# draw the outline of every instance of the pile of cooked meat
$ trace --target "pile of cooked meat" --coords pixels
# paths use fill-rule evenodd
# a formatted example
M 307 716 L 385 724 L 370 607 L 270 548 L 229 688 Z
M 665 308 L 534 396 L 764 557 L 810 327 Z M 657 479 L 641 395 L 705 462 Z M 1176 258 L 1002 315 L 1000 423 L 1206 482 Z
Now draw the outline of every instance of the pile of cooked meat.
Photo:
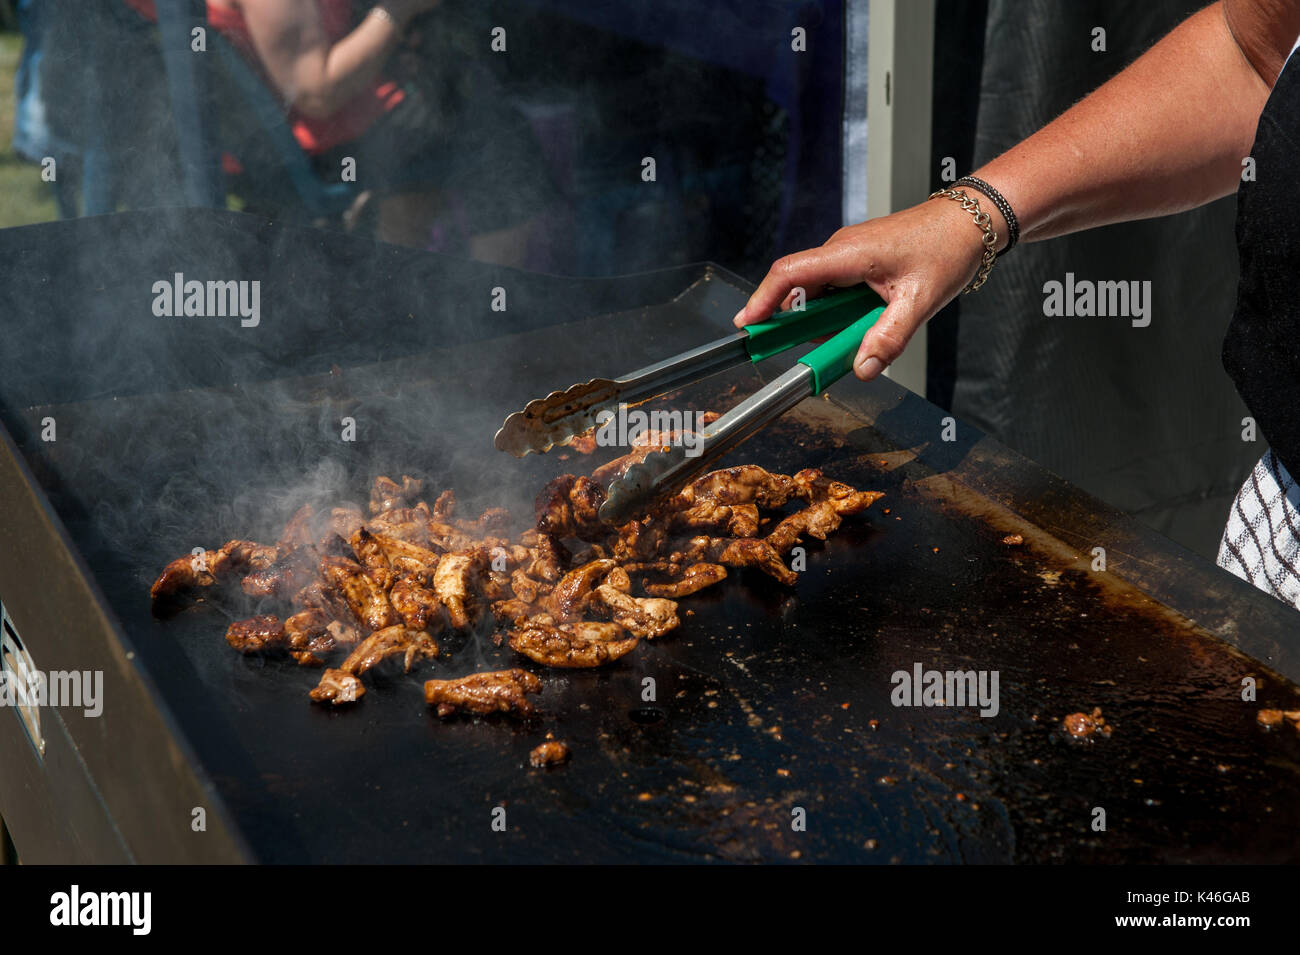
M 785 586 L 797 580 L 784 557 L 803 537 L 822 539 L 883 495 L 857 490 L 811 469 L 784 476 L 750 464 L 711 472 L 657 503 L 647 515 L 613 529 L 598 520 L 606 483 L 651 452 L 641 448 L 584 476 L 567 474 L 548 483 L 536 500 L 535 525 L 515 538 L 507 535 L 508 515 L 497 507 L 469 520 L 457 516 L 454 492 L 445 490 L 429 505 L 421 481 L 404 475 L 400 484 L 383 475 L 374 481 L 367 510 L 351 505 L 317 513 L 309 504 L 293 515 L 274 545 L 241 540 L 171 561 L 150 589 L 156 606 L 192 599 L 208 588 L 238 583 L 244 594 L 281 603 L 286 615 L 262 614 L 234 622 L 225 634 L 228 644 L 246 654 L 288 654 L 301 665 L 324 668 L 310 699 L 337 705 L 355 702 L 367 692 L 361 677 L 384 660 L 400 658 L 406 671 L 440 655 L 440 637 L 486 635 L 536 663 L 551 667 L 598 667 L 625 657 L 642 641 L 660 638 L 680 625 L 677 600 L 724 580 L 732 569 L 754 566 Z M 504 712 L 527 716 L 535 711 L 527 696 L 541 691 L 541 680 L 528 670 L 517 668 L 425 683 L 425 699 L 442 716 Z

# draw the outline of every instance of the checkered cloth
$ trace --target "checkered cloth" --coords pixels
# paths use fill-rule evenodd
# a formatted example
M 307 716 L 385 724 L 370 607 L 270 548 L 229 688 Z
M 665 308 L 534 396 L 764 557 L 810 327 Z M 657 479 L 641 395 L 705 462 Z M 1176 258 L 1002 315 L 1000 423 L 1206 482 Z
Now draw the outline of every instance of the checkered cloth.
M 1270 449 L 1258 463 L 1234 500 L 1221 542 L 1217 560 L 1218 565 L 1286 603 L 1300 609 L 1300 487 Z

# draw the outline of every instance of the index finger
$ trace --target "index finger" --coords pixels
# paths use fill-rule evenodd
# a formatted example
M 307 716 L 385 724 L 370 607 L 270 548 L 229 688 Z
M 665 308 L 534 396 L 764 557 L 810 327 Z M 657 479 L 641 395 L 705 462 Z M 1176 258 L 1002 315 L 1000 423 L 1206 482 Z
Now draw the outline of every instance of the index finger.
M 828 285 L 848 286 L 863 281 L 852 261 L 852 250 L 823 246 L 783 257 L 775 262 L 748 301 L 732 320 L 738 328 L 767 319 L 795 289 L 820 289 Z

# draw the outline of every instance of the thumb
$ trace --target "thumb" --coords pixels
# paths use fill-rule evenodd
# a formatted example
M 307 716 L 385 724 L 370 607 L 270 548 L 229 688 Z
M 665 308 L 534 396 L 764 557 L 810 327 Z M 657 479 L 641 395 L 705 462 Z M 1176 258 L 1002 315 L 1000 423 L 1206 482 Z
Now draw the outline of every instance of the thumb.
M 869 381 L 878 376 L 901 355 L 917 328 L 928 318 L 913 295 L 897 294 L 888 305 L 878 321 L 865 335 L 853 363 L 854 374 L 862 381 Z

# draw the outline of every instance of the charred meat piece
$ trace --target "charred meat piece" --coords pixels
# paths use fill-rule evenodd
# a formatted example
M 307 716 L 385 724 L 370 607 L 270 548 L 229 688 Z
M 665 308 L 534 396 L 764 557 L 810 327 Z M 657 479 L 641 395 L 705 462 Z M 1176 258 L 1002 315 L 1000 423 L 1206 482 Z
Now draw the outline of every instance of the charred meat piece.
M 371 490 L 369 504 L 370 514 L 381 514 L 386 511 L 406 506 L 417 498 L 423 487 L 423 482 L 403 474 L 401 486 L 386 476 L 377 476 Z
M 600 585 L 593 591 L 592 602 L 593 608 L 606 614 L 616 623 L 637 638 L 655 639 L 681 625 L 676 613 L 677 605 L 674 601 L 657 597 L 639 598 L 606 585 Z
M 420 546 L 427 546 L 430 542 L 429 524 L 431 517 L 428 507 L 421 501 L 415 508 L 396 508 L 385 512 L 375 517 L 364 525 L 369 531 L 378 536 L 405 541 Z
M 581 621 L 560 624 L 547 614 L 540 614 L 520 622 L 509 634 L 509 644 L 511 648 L 537 662 L 551 667 L 564 668 L 589 668 L 601 666 L 614 661 L 629 653 L 637 646 L 639 639 L 628 635 L 622 627 L 612 622 Z
M 521 716 L 530 716 L 536 711 L 525 695 L 540 692 L 543 685 L 538 677 L 521 669 L 515 668 L 507 670 L 476 673 L 462 678 L 450 680 L 430 680 L 425 683 L 425 696 L 427 704 L 436 706 L 438 715 L 444 717 L 462 711 L 483 715 L 499 712 L 512 712 Z
M 548 534 L 538 534 L 536 543 L 533 548 L 535 557 L 527 569 L 529 576 L 550 583 L 556 582 L 562 577 L 569 562 L 570 556 L 566 548 L 556 539 Z
M 279 549 L 273 545 L 263 545 L 249 540 L 231 540 L 217 550 L 208 550 L 200 555 L 190 555 L 172 560 L 151 587 L 151 597 L 155 600 L 179 595 L 183 591 L 208 586 L 244 573 L 263 569 L 271 565 L 279 556 Z
M 275 561 L 265 568 L 253 571 L 244 577 L 241 583 L 241 590 L 250 596 L 288 598 L 310 584 L 317 576 L 313 552 L 308 548 L 290 548 L 283 551 Z
M 321 574 L 327 586 L 335 588 L 342 596 L 357 621 L 371 631 L 381 630 L 400 622 L 397 612 L 392 607 L 384 590 L 354 561 L 337 557 L 324 557 L 321 563 Z
M 1104 719 L 1100 708 L 1094 708 L 1090 715 L 1082 712 L 1070 714 L 1063 719 L 1063 727 L 1067 734 L 1076 739 L 1090 739 L 1096 736 L 1107 738 L 1111 736 L 1112 728 Z
M 457 529 L 474 537 L 481 538 L 503 533 L 509 524 L 509 513 L 507 509 L 498 507 L 486 509 L 475 521 L 463 521 L 457 520 L 453 522 Z
M 314 509 L 311 504 L 305 504 L 296 511 L 287 522 L 279 538 L 278 546 L 283 552 L 295 548 L 310 547 L 314 542 L 312 530 L 313 519 L 315 514 Z
M 489 602 L 503 600 L 512 594 L 511 576 L 503 571 L 489 569 L 482 583 L 482 597 Z
M 450 521 L 454 515 L 456 507 L 456 496 L 453 489 L 446 489 L 439 494 L 435 501 L 432 511 L 431 517 L 441 522 Z
M 570 753 L 568 746 L 563 741 L 549 741 L 541 744 L 530 751 L 529 762 L 532 767 L 537 768 L 561 764 L 569 759 Z
M 353 615 L 351 609 L 340 593 L 322 580 L 317 580 L 301 590 L 294 598 L 296 603 L 308 609 L 319 609 L 335 620 L 351 619 Z
M 441 556 L 428 548 L 404 539 L 379 534 L 372 538 L 392 570 L 400 574 L 414 576 L 426 585 L 431 583 Z
M 626 570 L 620 566 L 615 566 L 606 576 L 603 582 L 604 585 L 625 593 L 630 592 L 631 588 L 631 580 Z
M 825 540 L 828 535 L 839 527 L 842 520 L 832 501 L 823 501 L 801 510 L 783 519 L 766 538 L 768 542 L 777 553 L 786 553 L 796 544 L 802 535 L 807 534 L 819 540 Z
M 700 536 L 692 539 L 685 550 L 671 555 L 670 561 L 676 563 L 715 563 L 734 568 L 756 567 L 787 586 L 794 586 L 799 576 L 784 564 L 779 555 L 765 539 L 751 538 L 712 538 Z
M 377 537 L 363 526 L 350 538 L 349 543 L 358 563 L 364 568 L 366 574 L 381 590 L 387 590 L 392 584 L 392 572 L 386 555 Z
M 547 666 L 576 667 L 597 666 L 626 654 L 637 644 L 637 638 L 630 638 L 617 623 L 593 620 L 558 621 L 547 609 L 534 607 L 531 614 L 514 617 L 514 628 L 506 632 L 512 648 Z
M 512 622 L 525 617 L 530 617 L 545 610 L 536 604 L 517 597 L 513 597 L 492 603 L 490 608 L 496 620 L 501 621 Z M 495 640 L 500 646 L 500 639 Z
M 329 625 L 333 622 L 326 611 L 316 608 L 309 608 L 291 616 L 284 621 L 285 641 L 291 652 L 308 652 L 314 654 L 327 653 L 335 648 L 336 642 L 329 630 Z
M 353 647 L 361 641 L 362 635 L 356 628 L 341 620 L 335 619 L 326 628 L 336 647 L 341 648 Z
M 451 625 L 458 629 L 470 627 L 475 613 L 475 606 L 480 580 L 488 565 L 486 550 L 479 548 L 467 551 L 449 553 L 442 556 L 434 575 L 433 588 L 438 598 L 446 609 Z
M 259 615 L 247 619 L 233 622 L 229 627 L 226 634 L 227 643 L 236 650 L 248 654 L 284 648 L 286 641 L 285 627 L 276 615 Z
M 551 589 L 550 585 L 533 579 L 522 569 L 516 569 L 511 576 L 511 587 L 515 597 L 529 603 L 534 603 Z
M 438 657 L 439 647 L 431 635 L 422 630 L 409 629 L 401 626 L 393 626 L 377 632 L 364 639 L 352 652 L 339 668 L 344 671 L 358 676 L 392 656 L 403 655 L 404 671 L 409 673 L 414 661 Z
M 561 475 L 546 485 L 536 499 L 535 506 L 538 531 L 558 538 L 577 537 L 585 540 L 600 541 L 610 532 L 599 518 L 598 512 L 605 499 L 605 490 L 588 477 L 571 475 Z
M 668 538 L 671 516 L 651 515 L 638 520 L 630 521 L 619 528 L 613 545 L 614 555 L 620 560 L 643 561 L 654 557 L 661 550 Z
M 547 600 L 551 612 L 557 620 L 565 622 L 577 619 L 581 616 L 592 590 L 617 564 L 613 559 L 604 559 L 590 562 L 567 573 L 557 584 Z
M 757 534 L 760 522 L 759 507 L 754 504 L 723 504 L 706 499 L 673 513 L 669 526 L 674 531 L 708 531 L 716 534 L 735 537 L 751 537 Z
M 416 630 L 435 628 L 441 629 L 442 623 L 442 604 L 435 593 L 414 577 L 401 577 L 393 585 L 389 595 L 389 601 L 401 617 L 407 627 Z
M 666 505 L 671 509 L 679 510 L 708 500 L 722 505 L 752 504 L 764 509 L 782 508 L 797 489 L 794 479 L 786 475 L 773 474 L 756 465 L 740 465 L 711 472 L 693 481 Z
M 330 514 L 330 528 L 332 533 L 346 541 L 363 525 L 364 520 L 361 508 L 351 505 L 332 508 Z
M 684 568 L 678 567 L 673 580 L 667 583 L 647 583 L 644 589 L 650 595 L 659 597 L 678 598 L 695 593 L 717 583 L 726 578 L 727 574 L 726 568 L 720 564 L 700 562 Z
M 858 491 L 845 483 L 827 478 L 819 469 L 806 469 L 797 473 L 791 480 L 795 486 L 797 495 L 810 503 L 825 501 L 834 502 L 837 512 L 842 516 L 847 516 L 864 510 L 877 500 L 884 496 L 882 492 Z
M 673 446 L 686 443 L 686 435 L 694 437 L 698 432 L 691 430 L 657 430 L 649 429 L 639 433 L 632 443 L 632 451 L 595 469 L 591 475 L 593 481 L 606 486 L 613 480 L 623 476 L 629 467 L 642 461 L 652 453 L 663 451 Z M 696 417 L 703 427 L 717 420 L 721 415 L 715 412 L 703 412 Z M 592 428 L 581 437 L 590 436 L 591 449 L 594 450 L 596 429 Z
M 470 534 L 463 531 L 451 524 L 439 522 L 435 519 L 430 519 L 426 525 L 426 538 L 433 547 L 441 552 L 461 550 L 466 550 L 484 543 Z
M 365 695 L 365 688 L 357 677 L 343 669 L 328 669 L 323 673 L 320 683 L 308 694 L 314 702 L 328 702 L 338 705 L 355 702 Z
M 643 461 L 651 454 L 665 450 L 658 446 L 643 446 L 610 461 L 592 471 L 590 479 L 602 486 L 607 486 L 614 480 L 622 477 L 630 467 Z

